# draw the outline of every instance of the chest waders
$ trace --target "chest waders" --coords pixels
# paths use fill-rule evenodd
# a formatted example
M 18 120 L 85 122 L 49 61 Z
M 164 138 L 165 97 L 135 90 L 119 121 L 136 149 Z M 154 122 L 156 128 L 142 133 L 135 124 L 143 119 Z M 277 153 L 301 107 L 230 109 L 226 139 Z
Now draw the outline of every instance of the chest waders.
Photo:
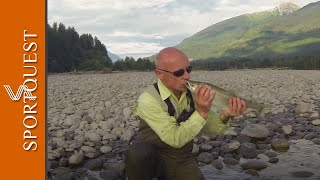
M 197 166 L 197 164 L 192 154 L 193 144 L 193 139 L 181 148 L 174 148 L 163 142 L 144 120 L 140 118 L 139 130 L 136 141 L 131 146 L 125 154 L 125 173 L 129 180 L 151 180 L 156 177 L 160 180 L 205 180 L 201 172 Z M 160 94 L 157 82 L 153 86 L 149 86 L 145 91 L 154 97 L 166 112 L 168 112 L 170 116 L 174 116 L 177 112 L 169 98 L 162 100 Z M 176 124 L 178 126 L 189 118 L 195 110 L 193 98 L 190 91 L 188 90 L 186 95 L 187 95 L 189 107 L 183 110 L 179 116 L 177 117 Z

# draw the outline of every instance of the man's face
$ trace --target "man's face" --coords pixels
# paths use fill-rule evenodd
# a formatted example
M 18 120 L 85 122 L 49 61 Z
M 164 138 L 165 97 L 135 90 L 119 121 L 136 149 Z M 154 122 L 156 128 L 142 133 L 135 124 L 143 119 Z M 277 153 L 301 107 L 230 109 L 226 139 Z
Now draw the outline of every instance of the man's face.
M 181 57 L 175 57 L 178 59 L 173 60 L 169 60 L 164 63 L 161 69 L 164 69 L 162 70 L 157 69 L 157 74 L 167 88 L 171 90 L 173 93 L 177 95 L 186 90 L 186 89 L 185 85 L 187 80 L 189 80 L 190 76 L 186 69 L 189 65 L 189 63 L 188 59 L 184 56 L 179 56 Z M 179 77 L 176 77 L 174 74 L 170 73 L 171 72 L 173 72 L 183 69 L 184 71 L 183 75 Z M 170 72 L 166 72 L 166 71 L 170 71 Z

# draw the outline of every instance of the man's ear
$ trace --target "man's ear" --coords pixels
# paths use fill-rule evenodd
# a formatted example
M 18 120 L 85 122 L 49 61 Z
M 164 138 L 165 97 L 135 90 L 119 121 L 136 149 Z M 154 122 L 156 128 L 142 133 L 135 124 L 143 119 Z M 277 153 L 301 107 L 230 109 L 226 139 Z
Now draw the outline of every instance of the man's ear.
M 163 73 L 156 69 L 155 70 L 156 76 L 161 80 L 163 80 L 164 77 L 162 76 L 164 76 Z

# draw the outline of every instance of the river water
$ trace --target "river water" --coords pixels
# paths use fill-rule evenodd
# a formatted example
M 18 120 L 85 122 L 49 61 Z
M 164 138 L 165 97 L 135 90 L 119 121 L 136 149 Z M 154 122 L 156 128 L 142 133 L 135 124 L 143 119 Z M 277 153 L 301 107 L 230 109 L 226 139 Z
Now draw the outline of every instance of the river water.
M 220 170 L 215 169 L 213 166 L 209 165 L 204 166 L 200 168 L 204 175 L 207 180 L 225 180 L 258 179 L 265 179 L 288 180 L 320 180 L 320 145 L 317 145 L 310 141 L 303 139 L 290 141 L 290 149 L 286 152 L 279 153 L 278 157 L 280 162 L 273 164 L 269 163 L 268 167 L 258 172 L 260 176 L 252 176 L 243 172 L 243 171 L 239 165 L 235 166 L 228 166 L 224 165 L 224 169 Z M 314 173 L 314 175 L 308 178 L 304 177 L 296 177 L 291 174 L 297 171 L 306 171 Z M 241 159 L 240 162 L 241 164 L 247 160 Z

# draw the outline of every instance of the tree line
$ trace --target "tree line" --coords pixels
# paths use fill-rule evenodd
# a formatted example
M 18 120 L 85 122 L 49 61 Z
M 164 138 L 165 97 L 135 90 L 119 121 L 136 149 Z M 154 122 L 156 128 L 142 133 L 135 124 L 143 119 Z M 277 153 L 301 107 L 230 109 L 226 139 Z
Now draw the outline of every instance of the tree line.
M 150 71 L 155 69 L 154 63 L 147 58 L 140 58 L 136 60 L 132 57 L 126 57 L 123 59 L 113 62 L 108 56 L 106 47 L 97 37 L 93 37 L 91 34 L 85 34 L 79 35 L 73 27 L 66 28 L 64 24 L 60 23 L 53 23 L 52 27 L 47 23 L 47 44 L 48 72 L 59 72 L 84 71 L 101 70 L 105 69 L 117 71 L 139 70 L 140 71 Z M 320 70 L 320 56 L 300 56 L 275 58 L 266 58 L 262 59 L 252 58 L 242 58 L 238 59 L 232 58 L 218 59 L 210 58 L 202 60 L 193 60 L 191 63 L 195 70 L 215 70 L 238 69 L 270 68 L 280 68 L 304 70 Z
M 56 22 L 51 26 L 47 23 L 47 44 L 48 72 L 59 72 L 84 71 L 100 70 L 107 69 L 124 71 L 129 70 L 150 70 L 154 69 L 154 65 L 150 60 L 145 58 L 143 59 L 140 58 L 136 60 L 131 57 L 127 57 L 123 60 L 119 60 L 113 63 L 111 59 L 108 56 L 106 46 L 96 37 L 94 37 L 90 34 L 85 34 L 79 35 L 74 27 L 67 27 L 62 23 L 57 24 Z
M 204 60 L 197 60 L 191 61 L 191 64 L 195 70 L 215 70 L 238 69 L 244 69 L 267 68 L 276 68 L 285 69 L 308 70 L 320 70 L 320 56 L 295 56 L 293 57 L 286 57 L 276 58 L 272 59 L 268 58 L 261 59 L 249 58 L 233 59 L 225 60 L 209 58 Z

